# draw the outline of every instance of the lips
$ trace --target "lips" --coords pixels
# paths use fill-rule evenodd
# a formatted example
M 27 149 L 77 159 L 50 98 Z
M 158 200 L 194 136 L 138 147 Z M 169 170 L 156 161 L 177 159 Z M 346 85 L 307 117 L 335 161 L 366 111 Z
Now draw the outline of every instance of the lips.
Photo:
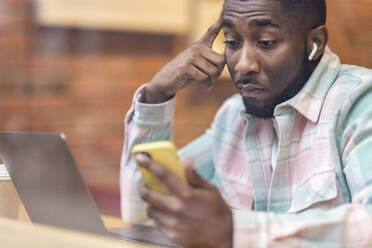
M 238 85 L 241 90 L 248 91 L 253 91 L 264 90 L 264 88 L 257 85 L 252 84 L 248 84 L 246 85 Z
M 240 90 L 241 94 L 243 97 L 252 98 L 259 98 L 263 97 L 263 95 L 267 93 L 265 89 L 255 84 L 248 84 L 244 85 L 242 84 L 238 84 L 237 86 Z

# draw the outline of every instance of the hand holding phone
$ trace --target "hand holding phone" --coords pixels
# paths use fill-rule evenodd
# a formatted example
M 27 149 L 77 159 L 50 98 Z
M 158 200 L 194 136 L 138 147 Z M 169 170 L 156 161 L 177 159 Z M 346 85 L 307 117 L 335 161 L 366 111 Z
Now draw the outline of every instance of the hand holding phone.
M 149 155 L 153 161 L 163 166 L 171 172 L 178 176 L 182 181 L 186 182 L 185 172 L 182 163 L 177 154 L 177 150 L 175 146 L 172 142 L 168 141 L 157 141 L 159 142 L 154 142 L 135 145 L 132 149 L 132 154 L 133 156 L 138 153 L 145 153 Z M 169 194 L 169 192 L 163 182 L 162 182 L 146 169 L 138 166 L 140 172 L 142 176 L 144 182 L 147 187 L 156 192 L 164 194 Z

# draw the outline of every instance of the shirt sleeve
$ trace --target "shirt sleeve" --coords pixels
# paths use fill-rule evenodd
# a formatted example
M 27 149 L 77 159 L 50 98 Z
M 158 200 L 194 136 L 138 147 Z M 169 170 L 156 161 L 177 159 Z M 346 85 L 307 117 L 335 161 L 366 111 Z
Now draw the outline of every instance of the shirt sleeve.
M 209 182 L 213 182 L 214 175 L 215 169 L 214 171 L 213 154 L 211 151 L 214 142 L 212 136 L 210 135 L 211 131 L 210 129 L 205 132 L 205 134 L 201 136 L 186 146 L 182 148 L 179 152 L 179 156 L 183 161 L 188 159 L 192 160 L 194 167 L 198 173 L 200 175 Z
M 142 143 L 164 140 L 172 140 L 172 130 L 175 102 L 175 97 L 166 102 L 159 104 L 151 104 L 141 103 L 139 100 L 145 85 L 138 89 L 134 96 L 132 107 L 127 114 L 125 120 L 125 134 L 124 145 L 121 160 L 120 182 L 121 196 L 121 211 L 122 217 L 126 222 L 134 224 L 145 224 L 149 221 L 146 214 L 146 204 L 140 197 L 138 191 L 139 186 L 142 184 L 142 179 L 135 162 L 131 155 L 131 150 L 134 145 Z
M 164 140 L 172 140 L 172 131 L 175 103 L 175 98 L 171 99 L 167 102 L 159 104 L 146 104 L 139 101 L 142 92 L 146 84 L 138 89 L 134 96 L 132 107 L 127 114 L 125 120 L 125 133 L 124 146 L 121 161 L 120 183 L 121 189 L 121 211 L 122 217 L 126 222 L 134 224 L 148 224 L 149 220 L 146 214 L 146 203 L 139 197 L 138 189 L 143 182 L 134 160 L 131 155 L 131 150 L 134 145 L 142 143 Z M 205 134 L 179 151 L 179 155 L 182 160 L 191 159 L 196 169 L 202 176 L 208 180 L 212 179 L 214 174 L 214 170 L 210 148 L 213 142 L 209 134 L 209 129 Z
M 337 134 L 340 155 L 343 167 L 343 172 L 351 198 L 351 203 L 343 205 L 337 208 L 330 210 L 313 209 L 296 214 L 278 214 L 233 210 L 234 226 L 234 248 L 241 247 L 315 247 L 372 247 L 372 128 L 372 82 L 356 89 L 343 105 L 339 115 Z

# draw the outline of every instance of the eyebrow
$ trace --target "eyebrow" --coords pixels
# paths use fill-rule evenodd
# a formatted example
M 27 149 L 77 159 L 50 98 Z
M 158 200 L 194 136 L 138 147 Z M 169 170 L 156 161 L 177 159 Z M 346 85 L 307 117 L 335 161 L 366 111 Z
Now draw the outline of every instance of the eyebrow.
M 231 20 L 227 19 L 223 19 L 222 27 L 231 28 L 235 28 L 235 26 L 233 22 Z

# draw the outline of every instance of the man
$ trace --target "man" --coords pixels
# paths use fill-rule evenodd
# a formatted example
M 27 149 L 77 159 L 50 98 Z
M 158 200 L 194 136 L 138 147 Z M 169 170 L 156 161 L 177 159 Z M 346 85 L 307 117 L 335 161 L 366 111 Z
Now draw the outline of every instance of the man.
M 339 58 L 327 48 L 328 33 L 325 25 L 326 9 L 325 0 L 226 0 L 219 19 L 200 40 L 178 56 L 155 75 L 151 82 L 140 88 L 135 96 L 133 106 L 126 118 L 125 143 L 121 167 L 122 214 L 126 221 L 143 223 L 150 219 L 154 221 L 159 230 L 178 245 L 188 247 L 372 247 L 372 71 L 361 67 L 340 65 Z M 180 151 L 180 157 L 184 159 L 187 183 L 183 183 L 175 176 L 143 154 L 137 155 L 135 159 L 139 165 L 148 169 L 165 183 L 171 195 L 161 195 L 143 186 L 134 160 L 130 155 L 130 149 L 134 144 L 172 138 L 172 125 L 175 97 L 178 92 L 192 84 L 198 84 L 205 88 L 211 88 L 226 64 L 239 93 L 225 102 L 217 114 L 210 129 L 201 137 Z M 211 50 L 213 42 L 221 27 L 226 37 L 226 53 L 222 55 Z

